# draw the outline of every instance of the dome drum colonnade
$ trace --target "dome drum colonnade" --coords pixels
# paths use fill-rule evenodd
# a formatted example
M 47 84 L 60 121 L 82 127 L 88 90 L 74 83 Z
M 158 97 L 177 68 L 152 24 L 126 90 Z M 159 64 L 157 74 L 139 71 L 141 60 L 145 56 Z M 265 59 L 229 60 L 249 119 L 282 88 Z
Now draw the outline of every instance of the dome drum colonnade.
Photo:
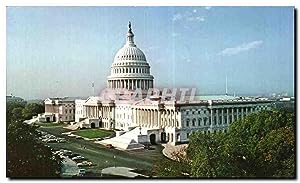
M 111 69 L 111 74 L 108 78 L 107 87 L 111 89 L 124 89 L 133 90 L 137 89 L 148 90 L 149 88 L 153 88 L 153 81 L 154 77 L 150 73 L 150 67 L 143 52 L 134 44 L 134 35 L 131 29 L 131 24 L 129 21 L 129 30 L 128 30 L 126 43 L 117 53 L 114 59 Z

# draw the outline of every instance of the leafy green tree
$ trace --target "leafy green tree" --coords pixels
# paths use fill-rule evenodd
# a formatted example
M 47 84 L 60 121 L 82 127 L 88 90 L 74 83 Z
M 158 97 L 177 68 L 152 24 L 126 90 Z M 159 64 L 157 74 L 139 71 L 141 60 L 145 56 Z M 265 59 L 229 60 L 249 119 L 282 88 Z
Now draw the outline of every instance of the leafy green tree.
M 13 115 L 12 113 L 15 108 L 22 108 L 23 110 L 24 106 L 25 108 L 26 102 L 19 102 L 9 101 L 11 102 L 6 102 L 6 115 L 7 121 L 11 121 L 13 119 L 10 119 L 14 116 Z M 15 118 L 14 120 L 16 120 Z
M 228 145 L 225 140 L 225 133 L 220 133 L 204 134 L 200 132 L 197 132 L 191 136 L 190 141 L 187 152 L 188 158 L 192 161 L 191 168 L 191 177 L 217 177 L 226 175 L 231 172 L 229 167 L 227 166 L 226 159 L 229 155 L 228 154 Z
M 188 177 L 190 176 L 191 166 L 190 167 L 191 163 L 190 160 L 187 158 L 186 153 L 186 148 L 184 147 L 179 150 L 180 151 L 175 152 L 172 154 L 171 155 L 176 161 L 171 160 L 165 157 L 155 163 L 153 169 L 153 173 L 155 176 L 164 177 Z
M 183 169 L 188 171 L 189 176 L 194 177 L 255 177 L 268 178 L 281 177 L 294 178 L 295 176 L 295 118 L 294 114 L 287 111 L 269 110 L 271 111 L 262 111 L 257 113 L 253 113 L 244 118 L 233 123 L 229 128 L 228 133 L 218 133 L 204 134 L 201 132 L 196 132 L 191 135 L 189 144 L 185 157 L 180 157 L 187 161 L 160 161 L 161 171 L 168 168 L 173 171 L 166 171 L 160 176 L 181 176 L 184 171 L 180 168 L 177 169 L 173 167 L 191 167 Z
M 229 146 L 228 151 L 230 155 L 227 163 L 231 165 L 231 167 L 236 167 L 234 172 L 233 172 L 235 176 L 258 177 L 272 177 L 277 176 L 272 172 L 276 171 L 280 171 L 284 167 L 279 162 L 285 161 L 290 157 L 294 156 L 295 151 L 289 151 L 287 155 L 288 157 L 284 156 L 280 157 L 273 157 L 271 165 L 280 169 L 278 169 L 271 171 L 265 171 L 268 166 L 265 161 L 261 161 L 266 149 L 260 149 L 263 147 L 262 144 L 266 139 L 271 137 L 276 138 L 279 134 L 275 132 L 282 132 L 278 129 L 285 128 L 293 129 L 295 122 L 294 113 L 290 113 L 285 111 L 271 110 L 273 111 L 263 111 L 256 113 L 251 114 L 245 118 L 234 123 L 232 125 L 229 129 L 229 132 L 226 138 L 226 141 Z M 284 140 L 280 143 L 270 142 L 274 147 L 280 148 L 285 145 L 287 139 L 281 139 Z M 288 135 L 294 138 L 294 133 L 290 130 Z M 294 177 L 290 174 L 285 176 Z M 293 143 L 291 149 L 296 145 Z M 294 164 L 296 162 L 290 162 Z
M 269 176 L 271 175 L 277 177 L 291 177 L 295 176 L 295 148 L 294 143 L 295 145 L 295 139 L 294 132 L 293 128 L 289 127 L 282 127 L 276 130 L 273 130 L 269 133 L 258 143 L 257 148 L 258 149 L 257 153 L 257 157 L 259 157 L 258 161 L 263 163 L 259 164 L 260 171 L 258 172 L 260 176 Z
M 15 121 L 20 120 L 24 120 L 24 118 L 22 113 L 23 109 L 22 107 L 17 107 L 13 109 L 11 113 L 11 120 Z
M 43 104 L 33 103 L 28 103 L 30 104 L 26 104 L 25 108 L 23 110 L 23 116 L 26 120 L 30 119 L 34 116 L 38 116 L 37 115 L 44 112 L 44 106 Z
M 37 127 L 23 123 L 24 119 L 23 115 L 22 115 L 25 108 L 25 104 L 7 102 L 7 107 L 7 148 L 7 176 L 12 178 L 29 177 L 58 177 L 59 175 L 61 165 L 60 158 L 52 154 L 51 149 L 43 144 L 39 139 L 40 135 L 36 129 Z
M 43 143 L 38 140 L 38 138 L 41 135 L 36 131 L 36 127 L 26 124 L 21 121 L 10 122 L 7 129 L 7 176 L 12 178 L 25 177 L 55 177 L 59 176 L 60 168 L 60 161 L 59 157 L 53 155 L 50 148 L 46 147 Z

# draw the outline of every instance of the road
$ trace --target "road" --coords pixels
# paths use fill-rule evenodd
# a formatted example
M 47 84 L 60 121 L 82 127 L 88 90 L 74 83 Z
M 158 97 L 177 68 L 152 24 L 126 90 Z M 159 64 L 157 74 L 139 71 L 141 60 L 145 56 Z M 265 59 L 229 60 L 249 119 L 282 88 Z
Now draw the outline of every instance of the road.
M 63 143 L 50 143 L 49 145 L 53 148 L 57 150 L 62 149 L 66 149 L 79 154 L 85 157 L 96 166 L 85 168 L 87 172 L 91 172 L 93 176 L 101 176 L 101 170 L 108 167 L 118 166 L 131 168 L 136 169 L 144 170 L 150 175 L 153 164 L 155 161 L 159 161 L 160 159 L 165 158 L 161 151 L 164 148 L 161 146 L 155 146 L 155 150 L 148 150 L 126 151 L 122 151 L 114 149 L 109 149 L 99 144 L 96 144 L 90 141 L 87 141 L 61 135 L 62 132 L 65 132 L 69 130 L 67 130 L 61 127 L 44 127 L 40 129 L 58 137 L 63 137 L 67 139 L 67 142 Z

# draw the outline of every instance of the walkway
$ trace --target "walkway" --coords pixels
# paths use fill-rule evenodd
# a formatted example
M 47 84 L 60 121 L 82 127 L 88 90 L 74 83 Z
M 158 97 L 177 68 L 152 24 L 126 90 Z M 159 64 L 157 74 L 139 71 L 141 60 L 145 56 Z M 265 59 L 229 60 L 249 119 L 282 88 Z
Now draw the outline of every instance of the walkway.
M 147 177 L 147 176 L 133 172 L 131 172 L 133 169 L 134 171 L 134 169 L 126 167 L 109 167 L 104 169 L 100 172 L 104 175 L 102 176 L 108 175 L 112 175 L 126 177 L 133 178 L 138 176 Z
M 175 145 L 167 144 L 163 144 L 161 145 L 165 148 L 162 151 L 163 155 L 170 159 L 175 160 L 173 155 L 171 155 L 175 153 L 173 152 L 176 152 L 180 150 L 180 149 L 188 146 L 188 144 L 182 144 L 174 146 Z
M 63 165 L 61 175 L 63 177 L 68 177 L 73 176 L 78 174 L 79 170 L 79 169 L 76 163 L 70 159 L 66 157 L 63 160 Z

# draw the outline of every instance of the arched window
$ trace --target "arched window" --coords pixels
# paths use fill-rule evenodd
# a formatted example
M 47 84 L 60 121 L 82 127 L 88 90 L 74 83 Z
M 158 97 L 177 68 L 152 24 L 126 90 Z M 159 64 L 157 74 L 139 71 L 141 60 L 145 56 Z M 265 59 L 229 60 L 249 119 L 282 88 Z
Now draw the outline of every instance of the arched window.
M 189 121 L 191 120 L 187 119 L 186 122 L 186 126 L 189 127 Z
M 192 121 L 192 126 L 195 126 L 195 121 L 196 121 L 195 117 Z
M 128 68 L 126 68 L 126 73 L 128 73 Z
M 201 120 L 203 119 L 199 118 L 198 119 L 198 126 L 201 126 Z

